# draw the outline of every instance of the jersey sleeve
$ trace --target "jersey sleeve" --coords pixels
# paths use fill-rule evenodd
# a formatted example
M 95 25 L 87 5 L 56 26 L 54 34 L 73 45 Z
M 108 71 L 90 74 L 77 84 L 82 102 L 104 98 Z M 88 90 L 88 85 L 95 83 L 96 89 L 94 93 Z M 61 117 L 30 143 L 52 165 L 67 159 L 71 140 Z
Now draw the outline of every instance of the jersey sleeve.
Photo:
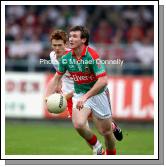
M 64 62 L 66 62 L 64 58 L 63 60 L 63 56 L 59 61 L 59 63 L 58 68 L 56 72 L 60 75 L 63 75 L 66 71 L 66 63 Z
M 103 76 L 107 76 L 106 75 L 105 65 L 101 62 L 101 59 L 97 58 L 99 59 L 94 60 L 93 66 L 92 66 L 94 73 L 97 78 L 99 78 Z
M 50 53 L 50 57 L 51 63 L 55 69 L 57 71 L 59 63 L 55 56 L 55 53 L 53 51 Z
M 98 53 L 93 49 L 89 47 L 88 46 L 88 51 L 90 54 L 91 60 L 93 61 L 92 68 L 93 71 L 97 79 L 98 78 L 103 76 L 107 76 L 106 75 L 105 65 L 104 65 L 99 57 Z

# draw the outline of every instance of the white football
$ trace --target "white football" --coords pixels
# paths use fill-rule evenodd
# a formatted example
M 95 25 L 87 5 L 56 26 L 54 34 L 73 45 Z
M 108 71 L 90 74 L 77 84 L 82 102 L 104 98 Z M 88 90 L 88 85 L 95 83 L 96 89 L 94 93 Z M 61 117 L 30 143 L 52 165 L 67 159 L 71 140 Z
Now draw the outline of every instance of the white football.
M 65 97 L 60 94 L 56 93 L 53 94 L 52 93 L 49 97 L 48 95 L 47 102 L 47 107 L 49 112 L 52 113 L 58 114 L 64 111 L 65 111 L 65 110 L 67 106 L 67 102 L 65 98 Z

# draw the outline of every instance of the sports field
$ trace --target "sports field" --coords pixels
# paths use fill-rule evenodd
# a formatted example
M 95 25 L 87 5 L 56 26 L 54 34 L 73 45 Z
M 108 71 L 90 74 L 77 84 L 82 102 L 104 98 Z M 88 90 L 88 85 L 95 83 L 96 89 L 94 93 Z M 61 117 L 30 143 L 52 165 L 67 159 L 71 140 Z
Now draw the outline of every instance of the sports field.
M 50 122 L 30 121 L 32 122 L 26 121 L 6 121 L 5 138 L 5 151 L 6 155 L 89 155 L 93 153 L 86 143 L 75 131 L 70 121 L 66 122 L 55 121 Z M 122 141 L 116 143 L 117 154 L 122 155 L 153 155 L 154 150 L 153 125 L 143 125 L 137 126 L 133 124 L 119 124 L 123 130 L 124 138 Z M 99 138 L 102 143 L 104 143 L 102 138 L 96 131 L 94 127 L 90 123 L 90 125 Z

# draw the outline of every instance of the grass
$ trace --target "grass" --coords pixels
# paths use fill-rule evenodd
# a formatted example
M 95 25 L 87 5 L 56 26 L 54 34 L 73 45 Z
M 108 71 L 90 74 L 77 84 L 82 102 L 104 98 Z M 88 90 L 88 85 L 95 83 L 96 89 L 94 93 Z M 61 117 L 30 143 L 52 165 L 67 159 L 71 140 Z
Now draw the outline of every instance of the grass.
M 13 122 L 7 121 L 5 129 L 5 154 L 8 155 L 88 155 L 93 154 L 91 150 L 83 139 L 79 136 L 70 123 L 57 123 L 55 120 L 55 123 L 27 122 Z M 120 127 L 123 129 L 124 139 L 120 142 L 116 143 L 117 154 L 124 155 L 154 155 L 154 144 L 153 131 L 153 127 L 145 128 L 142 126 L 135 127 L 130 125 L 129 127 L 124 125 Z M 102 143 L 104 143 L 103 139 L 96 131 L 92 126 L 93 131 L 95 132 Z

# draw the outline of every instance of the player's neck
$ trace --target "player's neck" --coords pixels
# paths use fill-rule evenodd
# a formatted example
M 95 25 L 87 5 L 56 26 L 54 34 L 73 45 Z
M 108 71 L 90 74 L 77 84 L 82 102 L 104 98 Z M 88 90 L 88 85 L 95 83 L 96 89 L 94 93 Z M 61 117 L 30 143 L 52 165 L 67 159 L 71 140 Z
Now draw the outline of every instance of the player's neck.
M 74 52 L 77 58 L 80 58 L 82 55 L 83 50 L 85 46 L 83 45 L 82 45 L 79 47 L 74 49 Z

